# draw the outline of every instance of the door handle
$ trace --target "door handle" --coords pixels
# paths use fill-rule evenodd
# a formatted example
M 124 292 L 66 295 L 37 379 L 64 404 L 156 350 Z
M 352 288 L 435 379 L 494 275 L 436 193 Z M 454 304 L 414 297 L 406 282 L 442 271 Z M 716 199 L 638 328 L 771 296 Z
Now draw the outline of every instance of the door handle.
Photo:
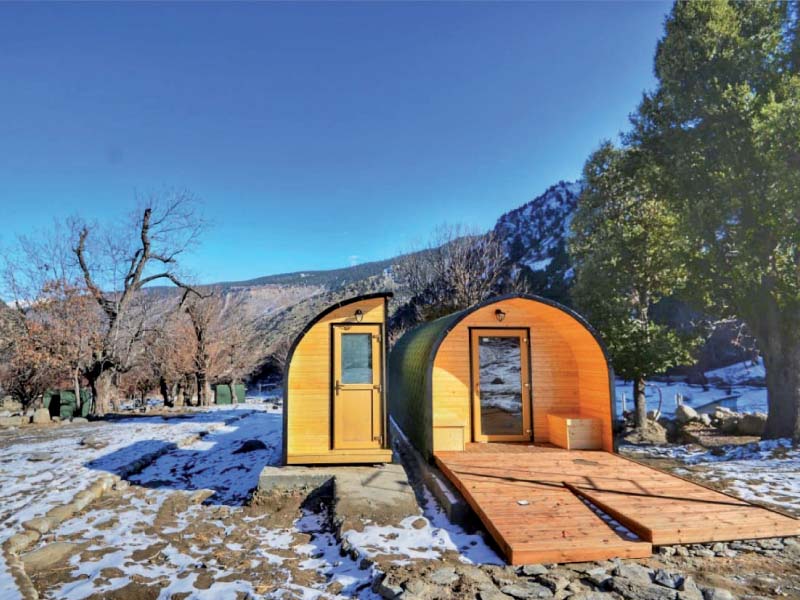
M 340 395 L 339 394 L 341 387 L 339 380 L 337 380 L 336 379 L 334 388 L 335 390 L 335 394 L 338 395 Z

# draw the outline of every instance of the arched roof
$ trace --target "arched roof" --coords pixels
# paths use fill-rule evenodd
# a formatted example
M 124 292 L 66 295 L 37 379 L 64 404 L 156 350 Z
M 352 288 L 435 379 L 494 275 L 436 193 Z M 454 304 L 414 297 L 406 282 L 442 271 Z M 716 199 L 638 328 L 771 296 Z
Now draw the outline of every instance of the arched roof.
M 329 306 L 318 314 L 313 319 L 309 320 L 293 341 L 288 352 L 286 360 L 284 364 L 283 381 L 283 438 L 282 442 L 283 448 L 283 459 L 286 460 L 287 449 L 288 417 L 289 373 L 292 359 L 298 346 L 307 333 L 318 323 L 331 313 L 345 306 L 372 299 L 381 298 L 387 300 L 393 296 L 393 292 L 383 291 L 347 298 L 339 301 Z
M 434 363 L 438 350 L 448 335 L 462 321 L 473 313 L 488 306 L 510 300 L 522 299 L 544 304 L 565 313 L 589 333 L 596 343 L 610 369 L 610 359 L 608 351 L 601 337 L 582 316 L 570 308 L 547 298 L 528 294 L 508 294 L 490 298 L 466 309 L 420 325 L 404 334 L 396 343 L 389 356 L 389 394 L 390 412 L 396 416 L 399 411 L 410 412 L 409 418 L 418 423 L 424 423 L 423 430 L 405 431 L 419 449 L 432 447 L 432 441 L 429 437 L 432 433 L 431 413 L 427 405 L 431 400 Z

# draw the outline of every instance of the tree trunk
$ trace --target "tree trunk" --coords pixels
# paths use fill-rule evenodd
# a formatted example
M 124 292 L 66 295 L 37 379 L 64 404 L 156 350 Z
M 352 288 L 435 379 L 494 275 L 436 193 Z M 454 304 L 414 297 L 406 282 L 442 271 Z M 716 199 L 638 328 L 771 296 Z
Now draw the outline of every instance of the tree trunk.
M 90 379 L 90 384 L 92 393 L 94 400 L 93 415 L 100 417 L 104 416 L 109 411 L 113 394 L 113 372 L 107 369 L 102 371 L 95 377 Z
M 647 411 L 645 389 L 645 380 L 641 377 L 636 377 L 633 382 L 634 410 L 634 423 L 636 428 L 640 429 L 645 426 L 647 418 Z
M 211 389 L 205 372 L 198 371 L 196 374 L 197 388 L 198 404 L 201 406 L 209 406 L 211 403 Z
M 159 379 L 160 392 L 162 396 L 165 407 L 170 407 L 174 406 L 174 402 L 170 392 L 170 388 L 167 383 L 167 382 L 162 375 Z
M 185 389 L 184 385 L 181 381 L 177 381 L 173 386 L 172 390 L 173 406 L 179 407 L 183 407 L 185 403 L 184 395 Z
M 72 416 L 82 416 L 82 404 L 81 400 L 80 387 L 80 376 L 79 371 L 76 367 L 73 372 L 73 387 L 76 399 L 76 413 Z
M 766 344 L 768 349 L 763 352 L 766 376 L 768 407 L 768 417 L 762 439 L 791 438 L 795 445 L 800 444 L 800 340 L 793 340 L 790 346 L 785 338 L 782 344 Z

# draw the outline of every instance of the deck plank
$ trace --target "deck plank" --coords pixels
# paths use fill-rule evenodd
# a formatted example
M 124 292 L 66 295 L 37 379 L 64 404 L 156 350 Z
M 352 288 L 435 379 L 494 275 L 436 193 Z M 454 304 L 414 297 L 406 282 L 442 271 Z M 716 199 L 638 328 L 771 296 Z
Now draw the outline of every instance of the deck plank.
M 605 451 L 565 450 L 548 446 L 493 443 L 489 444 L 469 444 L 464 452 L 450 451 L 436 453 L 435 460 L 442 471 L 461 492 L 512 565 L 533 562 L 576 562 L 614 558 L 642 558 L 652 554 L 652 545 L 711 542 L 795 535 L 800 535 L 800 521 Z M 640 539 L 632 539 L 612 528 L 586 504 L 585 499 L 636 533 Z

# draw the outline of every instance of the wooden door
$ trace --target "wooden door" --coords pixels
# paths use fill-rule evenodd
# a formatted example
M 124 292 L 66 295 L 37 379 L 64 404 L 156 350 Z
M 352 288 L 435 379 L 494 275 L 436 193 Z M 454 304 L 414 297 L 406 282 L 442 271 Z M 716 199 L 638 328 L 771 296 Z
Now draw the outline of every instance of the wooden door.
M 381 330 L 380 325 L 338 325 L 333 327 L 333 445 L 334 449 L 382 448 L 382 404 L 382 373 Z
M 532 437 L 531 414 L 531 399 L 529 335 L 527 329 L 499 328 L 473 328 L 471 332 L 471 360 L 474 436 L 475 442 L 510 441 L 530 441 Z

